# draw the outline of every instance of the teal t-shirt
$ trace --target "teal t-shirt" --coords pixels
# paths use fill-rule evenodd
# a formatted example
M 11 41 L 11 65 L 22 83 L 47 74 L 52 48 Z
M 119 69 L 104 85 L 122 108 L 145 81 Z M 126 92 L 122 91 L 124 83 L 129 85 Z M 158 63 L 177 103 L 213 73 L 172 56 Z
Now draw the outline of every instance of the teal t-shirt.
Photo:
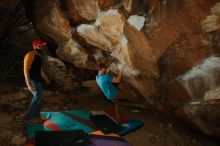
M 96 81 L 98 85 L 104 94 L 107 98 L 107 99 L 111 100 L 115 98 L 117 96 L 118 92 L 117 87 L 111 83 L 113 82 L 112 81 L 113 77 L 109 75 L 105 74 L 100 74 L 102 75 L 97 75 L 96 77 Z

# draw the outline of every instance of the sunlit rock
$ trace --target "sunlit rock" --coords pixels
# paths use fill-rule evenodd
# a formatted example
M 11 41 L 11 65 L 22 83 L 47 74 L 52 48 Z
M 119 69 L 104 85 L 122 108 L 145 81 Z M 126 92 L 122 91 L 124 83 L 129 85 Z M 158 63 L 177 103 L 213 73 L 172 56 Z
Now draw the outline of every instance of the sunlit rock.
M 205 101 L 212 100 L 219 100 L 220 98 L 220 87 L 216 88 L 216 89 L 206 92 L 204 98 Z
M 202 22 L 202 26 L 205 31 L 208 32 L 215 31 L 220 29 L 220 2 L 217 2 L 219 3 L 215 3 L 217 4 L 211 8 L 211 13 L 212 15 L 207 16 L 205 20 Z
M 60 43 L 59 46 L 59 48 L 57 50 L 57 55 L 63 60 L 73 63 L 75 66 L 80 67 L 84 67 L 93 68 L 95 67 L 93 63 L 89 61 L 88 56 L 89 56 L 87 52 L 85 50 L 79 43 L 72 39 L 68 40 L 70 41 Z
M 134 15 L 130 15 L 132 16 L 129 16 L 128 20 L 127 20 L 129 24 L 133 26 L 134 27 L 139 31 L 143 28 L 145 20 L 146 19 L 142 16 Z
M 184 111 L 188 120 L 192 123 L 199 129 L 205 133 L 209 135 L 214 135 L 218 137 L 220 136 L 219 118 L 220 118 L 220 110 L 219 108 L 220 104 L 219 100 L 212 99 L 214 100 L 210 100 L 202 102 L 195 102 L 191 104 L 189 104 L 184 107 Z
M 78 26 L 77 31 L 78 35 L 84 39 L 86 43 L 90 44 L 91 45 L 99 48 L 105 51 L 111 52 L 113 48 L 113 45 L 109 39 L 107 39 L 107 37 L 97 29 L 99 28 L 94 25 L 90 25 L 82 24 L 83 25 Z
M 67 11 L 71 21 L 76 24 L 80 24 L 80 23 L 92 21 L 96 20 L 96 18 L 100 11 L 99 4 L 98 0 L 67 0 L 67 7 L 68 7 Z
M 219 20 L 220 19 L 219 16 L 215 15 L 210 15 L 212 16 L 207 16 L 207 18 L 202 22 L 203 28 L 206 32 L 211 32 L 212 31 L 219 30 L 220 29 L 220 25 Z
M 219 16 L 220 16 L 220 2 L 217 2 L 211 9 L 211 14 L 213 14 Z
M 123 34 L 123 30 L 125 22 L 125 18 L 123 14 L 122 14 L 116 9 L 109 9 L 111 10 L 101 12 L 98 16 L 96 21 L 95 24 L 98 28 L 98 30 L 106 36 L 108 40 L 115 44 L 119 43 L 119 41 Z M 116 22 L 118 23 L 115 23 Z
M 203 63 L 197 66 L 196 66 L 191 70 L 183 75 L 179 77 L 178 76 L 178 81 L 183 85 L 189 94 L 192 98 L 200 98 L 204 96 L 205 92 L 212 90 L 213 90 L 220 85 L 220 80 L 218 77 L 220 73 L 220 58 L 218 57 L 211 57 L 207 59 L 203 61 Z
M 211 135 L 220 136 L 218 120 L 220 116 L 220 111 L 219 107 L 220 103 L 219 101 L 220 95 L 219 89 L 220 83 L 220 81 L 218 77 L 220 72 L 220 68 L 219 64 L 220 62 L 220 58 L 218 57 L 210 57 L 203 61 L 200 65 L 196 66 L 191 70 L 182 76 L 178 77 L 179 82 L 185 89 L 190 96 L 190 99 L 184 101 L 182 101 L 186 103 L 182 105 L 182 111 L 185 115 L 188 121 L 192 122 L 195 126 L 205 133 L 209 135 Z

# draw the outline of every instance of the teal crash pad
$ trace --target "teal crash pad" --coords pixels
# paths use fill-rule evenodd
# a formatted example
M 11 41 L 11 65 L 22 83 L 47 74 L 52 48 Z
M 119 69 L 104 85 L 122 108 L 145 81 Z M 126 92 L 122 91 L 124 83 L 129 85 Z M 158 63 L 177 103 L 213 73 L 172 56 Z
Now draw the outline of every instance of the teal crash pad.
M 80 129 L 87 133 L 95 131 L 97 129 L 90 119 L 89 120 L 89 116 L 90 116 L 88 112 L 84 110 L 70 110 L 72 111 L 54 112 L 41 112 L 41 114 L 46 120 L 43 125 L 37 124 L 29 124 L 27 125 L 28 137 L 30 138 L 34 138 L 35 136 L 36 131 L 47 131 L 66 130 L 78 130 Z

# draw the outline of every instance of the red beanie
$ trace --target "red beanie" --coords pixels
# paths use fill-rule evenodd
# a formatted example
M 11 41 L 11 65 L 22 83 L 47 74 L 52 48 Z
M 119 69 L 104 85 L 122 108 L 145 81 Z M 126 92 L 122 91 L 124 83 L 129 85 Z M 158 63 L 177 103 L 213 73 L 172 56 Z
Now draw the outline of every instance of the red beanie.
M 32 46 L 45 46 L 46 44 L 46 43 L 40 40 L 35 40 L 33 41 L 32 42 Z

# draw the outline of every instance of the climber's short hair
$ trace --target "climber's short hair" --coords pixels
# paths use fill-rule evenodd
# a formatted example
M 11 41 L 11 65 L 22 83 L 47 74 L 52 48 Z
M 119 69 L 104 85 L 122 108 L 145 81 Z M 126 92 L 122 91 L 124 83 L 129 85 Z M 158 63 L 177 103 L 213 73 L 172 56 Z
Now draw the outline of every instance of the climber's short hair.
M 102 63 L 101 62 L 98 66 L 99 71 L 100 70 L 104 68 L 107 69 L 107 68 L 106 64 Z

